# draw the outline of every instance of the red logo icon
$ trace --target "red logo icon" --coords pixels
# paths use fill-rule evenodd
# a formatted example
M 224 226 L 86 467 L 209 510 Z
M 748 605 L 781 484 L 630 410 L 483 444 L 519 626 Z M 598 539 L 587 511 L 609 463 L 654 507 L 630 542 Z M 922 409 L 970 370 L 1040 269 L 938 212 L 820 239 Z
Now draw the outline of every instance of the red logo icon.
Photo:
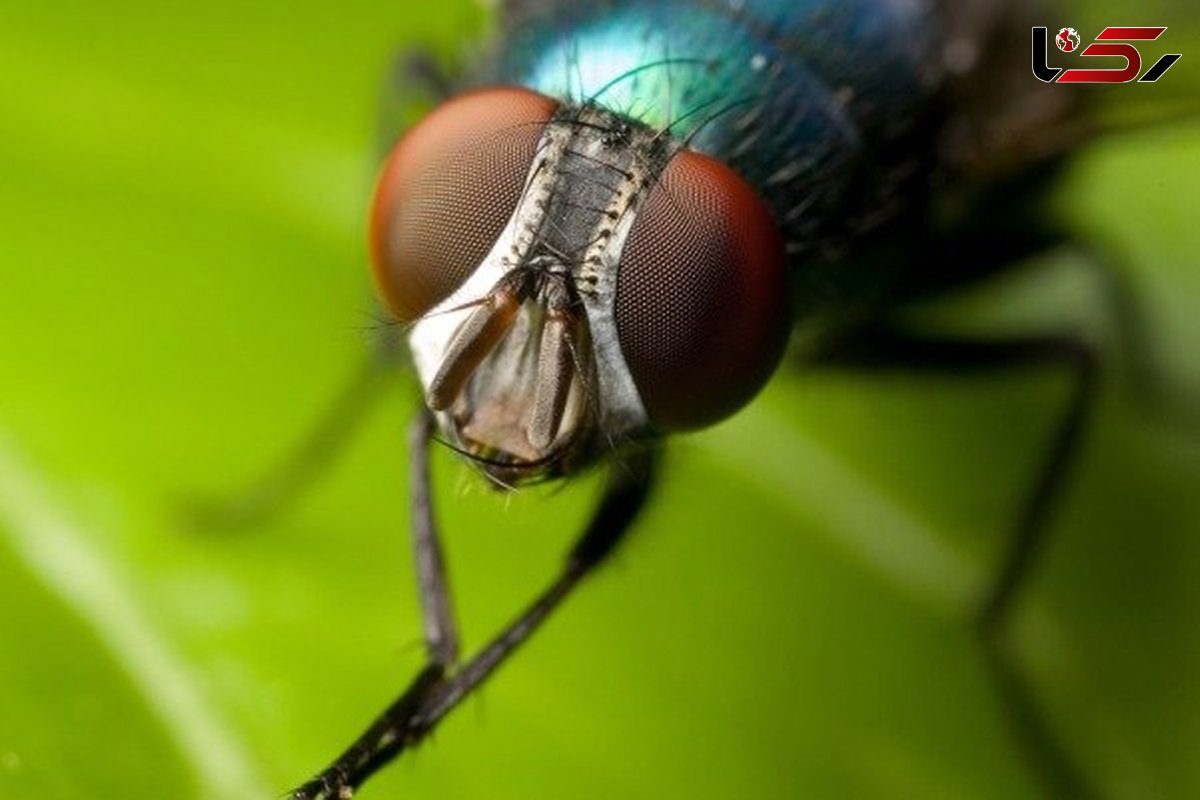
M 1106 57 L 1124 59 L 1124 67 L 1062 69 L 1048 66 L 1048 29 L 1044 27 L 1032 27 L 1032 70 L 1036 78 L 1044 82 L 1073 83 L 1098 83 L 1155 82 L 1182 56 L 1178 54 L 1163 55 L 1143 74 L 1141 52 L 1131 42 L 1155 41 L 1168 29 L 1164 27 L 1107 27 L 1078 54 L 1082 57 Z M 1066 53 L 1077 52 L 1082 40 L 1075 29 L 1064 26 L 1056 35 L 1055 42 L 1059 50 Z
M 1072 52 L 1078 48 L 1080 44 L 1080 37 L 1078 33 L 1074 28 L 1064 27 L 1058 33 L 1055 40 L 1056 44 L 1061 51 L 1068 52 Z

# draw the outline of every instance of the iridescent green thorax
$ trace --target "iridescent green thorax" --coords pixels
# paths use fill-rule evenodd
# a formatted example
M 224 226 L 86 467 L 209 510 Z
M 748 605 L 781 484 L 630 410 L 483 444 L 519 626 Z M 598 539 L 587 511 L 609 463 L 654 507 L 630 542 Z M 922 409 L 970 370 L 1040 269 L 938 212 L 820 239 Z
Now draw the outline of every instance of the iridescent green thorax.
M 676 138 L 731 165 L 762 193 L 774 209 L 793 250 L 799 252 L 833 234 L 834 217 L 844 217 L 847 198 L 863 168 L 883 177 L 894 171 L 894 143 L 914 133 L 924 105 L 938 80 L 936 61 L 930 57 L 938 36 L 926 3 L 898 3 L 885 0 L 727 0 L 723 2 L 660 0 L 656 2 L 575 4 L 513 28 L 486 79 L 518 83 L 558 98 L 594 101 L 656 129 L 668 129 Z M 873 193 L 890 191 L 886 177 L 850 204 L 870 206 Z

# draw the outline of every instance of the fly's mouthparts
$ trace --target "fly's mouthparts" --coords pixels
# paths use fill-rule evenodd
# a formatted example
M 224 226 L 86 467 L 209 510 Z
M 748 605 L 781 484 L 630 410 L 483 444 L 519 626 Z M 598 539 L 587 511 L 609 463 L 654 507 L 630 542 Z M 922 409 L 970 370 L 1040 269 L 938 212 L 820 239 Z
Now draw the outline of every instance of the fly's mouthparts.
M 533 451 L 523 454 L 548 453 L 562 430 L 575 380 L 585 380 L 586 315 L 572 288 L 570 271 L 517 269 L 506 273 L 476 306 L 454 332 L 425 398 L 433 411 L 447 411 L 462 399 L 467 405 L 459 409 L 478 424 L 488 419 L 494 433 L 502 417 L 511 420 Z M 504 360 L 480 370 L 486 359 L 505 347 L 536 354 L 533 370 L 513 369 L 513 362 Z M 475 378 L 481 391 L 466 389 Z M 524 402 L 514 406 L 516 398 L 524 398 Z M 507 336 L 520 339 L 506 343 Z
M 448 409 L 458 397 L 478 366 L 510 330 L 529 291 L 526 281 L 512 280 L 506 275 L 471 313 L 456 331 L 447 348 L 445 356 L 427 391 L 427 403 L 432 410 L 439 411 Z
M 547 450 L 558 434 L 562 421 L 570 388 L 578 370 L 578 359 L 581 332 L 584 327 L 580 315 L 563 280 L 559 278 L 548 283 L 546 294 L 547 315 L 543 326 L 538 363 L 537 386 L 533 408 L 527 424 L 527 437 L 530 444 L 540 450 Z

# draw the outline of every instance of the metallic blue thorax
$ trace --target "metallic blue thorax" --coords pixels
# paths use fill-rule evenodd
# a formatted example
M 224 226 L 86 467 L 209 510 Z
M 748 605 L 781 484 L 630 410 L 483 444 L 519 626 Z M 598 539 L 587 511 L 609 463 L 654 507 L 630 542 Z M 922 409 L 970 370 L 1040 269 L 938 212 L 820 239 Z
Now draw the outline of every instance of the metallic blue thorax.
M 764 194 L 795 251 L 826 236 L 852 205 L 858 214 L 870 214 L 870 194 L 888 190 L 910 149 L 895 144 L 915 134 L 923 108 L 938 81 L 932 52 L 938 37 L 929 3 L 910 0 L 652 0 L 648 1 L 580 4 L 532 13 L 513 24 L 489 78 L 523 85 L 568 101 L 591 100 L 672 135 L 729 163 Z

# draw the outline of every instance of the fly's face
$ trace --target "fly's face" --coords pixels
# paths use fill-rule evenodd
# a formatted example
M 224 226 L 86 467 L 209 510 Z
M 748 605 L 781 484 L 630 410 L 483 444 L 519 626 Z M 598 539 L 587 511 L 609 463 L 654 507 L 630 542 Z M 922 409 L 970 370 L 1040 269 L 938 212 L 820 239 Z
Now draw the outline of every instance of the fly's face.
M 780 356 L 787 329 L 787 293 L 782 242 L 765 204 L 738 175 L 717 160 L 682 147 L 667 131 L 657 131 L 592 105 L 566 105 L 522 88 L 494 88 L 461 95 L 438 108 L 397 143 L 383 171 L 372 211 L 371 243 L 376 282 L 399 322 L 411 326 L 410 345 L 427 400 L 448 439 L 498 481 L 511 484 L 568 473 L 619 445 L 671 431 L 703 427 L 733 413 L 760 389 Z

